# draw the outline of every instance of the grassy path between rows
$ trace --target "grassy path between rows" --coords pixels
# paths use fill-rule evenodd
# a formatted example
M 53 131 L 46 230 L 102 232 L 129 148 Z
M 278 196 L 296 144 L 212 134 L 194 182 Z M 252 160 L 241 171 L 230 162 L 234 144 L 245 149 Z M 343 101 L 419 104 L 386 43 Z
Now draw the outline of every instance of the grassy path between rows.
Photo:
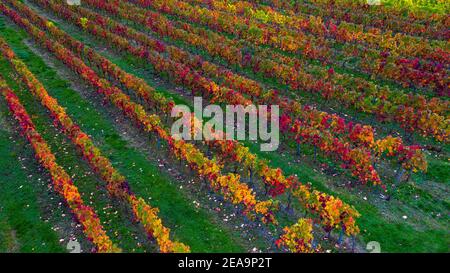
M 30 177 L 26 170 L 22 169 L 23 163 L 19 161 L 18 157 L 25 157 L 24 153 L 31 155 L 29 151 L 31 147 L 27 146 L 24 138 L 15 140 L 15 133 L 8 127 L 6 103 L 2 100 L 0 103 L 0 164 L 1 167 L 0 172 L 0 252 L 20 252 L 24 253 L 33 252 L 60 252 L 64 251 L 58 241 L 58 235 L 52 228 L 51 224 L 42 220 L 44 216 L 41 212 L 38 198 L 36 192 L 36 185 L 32 184 L 38 182 L 36 178 Z

